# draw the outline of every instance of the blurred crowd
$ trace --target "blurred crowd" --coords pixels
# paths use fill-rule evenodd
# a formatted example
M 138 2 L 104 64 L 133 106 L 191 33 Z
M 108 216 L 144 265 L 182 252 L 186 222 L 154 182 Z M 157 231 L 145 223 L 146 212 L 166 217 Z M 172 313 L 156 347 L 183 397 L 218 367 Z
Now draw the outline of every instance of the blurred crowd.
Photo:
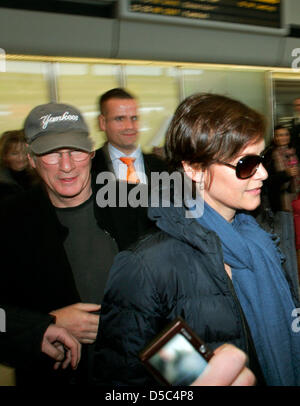
M 300 98 L 296 98 L 293 102 L 294 115 L 287 121 L 282 121 L 279 119 L 279 124 L 275 123 L 273 136 L 269 145 L 265 153 L 265 165 L 269 176 L 265 183 L 265 188 L 267 192 L 268 203 L 273 212 L 284 211 L 293 213 L 295 233 L 295 238 L 298 260 L 298 272 L 300 273 L 300 178 L 300 168 L 299 164 L 300 160 Z

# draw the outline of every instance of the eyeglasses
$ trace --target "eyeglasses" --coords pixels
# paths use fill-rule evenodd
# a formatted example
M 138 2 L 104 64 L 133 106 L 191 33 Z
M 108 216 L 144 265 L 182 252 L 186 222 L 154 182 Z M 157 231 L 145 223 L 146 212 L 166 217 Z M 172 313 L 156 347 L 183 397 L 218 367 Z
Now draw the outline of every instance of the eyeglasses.
M 52 165 L 58 164 L 59 163 L 61 159 L 63 154 L 68 154 L 69 158 L 76 162 L 80 162 L 86 160 L 90 154 L 89 152 L 78 150 L 68 150 L 70 151 L 60 152 L 54 152 L 43 155 L 40 156 L 42 161 L 47 164 Z
M 263 164 L 264 160 L 264 155 L 247 155 L 243 157 L 238 161 L 236 166 L 235 166 L 231 164 L 219 161 L 217 162 L 219 163 L 227 166 L 233 169 L 235 169 L 237 178 L 242 179 L 247 179 L 253 176 L 256 172 L 260 164 Z

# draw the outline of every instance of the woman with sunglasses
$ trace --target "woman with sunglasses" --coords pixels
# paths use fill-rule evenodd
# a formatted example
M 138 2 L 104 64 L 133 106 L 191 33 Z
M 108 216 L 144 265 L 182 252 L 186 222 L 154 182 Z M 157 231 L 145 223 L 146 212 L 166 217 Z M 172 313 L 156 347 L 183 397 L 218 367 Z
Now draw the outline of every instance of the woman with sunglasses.
M 292 237 L 286 226 L 280 239 L 264 230 L 248 212 L 256 209 L 260 205 L 263 182 L 268 176 L 263 164 L 264 138 L 265 128 L 263 116 L 239 102 L 226 97 L 212 94 L 197 94 L 189 97 L 180 104 L 173 117 L 166 136 L 166 155 L 172 170 L 182 172 L 183 178 L 192 179 L 198 201 L 203 201 L 203 211 L 189 209 L 173 204 L 168 207 L 149 207 L 149 217 L 156 222 L 158 230 L 144 239 L 128 251 L 120 252 L 111 270 L 102 307 L 99 338 L 97 343 L 96 374 L 99 383 L 107 383 L 144 385 L 153 383 L 152 379 L 139 361 L 138 354 L 167 323 L 181 315 L 190 326 L 213 350 L 225 342 L 232 343 L 247 353 L 249 360 L 249 367 L 256 376 L 258 384 L 290 386 L 300 384 L 300 334 L 297 327 L 298 294 L 296 261 Z

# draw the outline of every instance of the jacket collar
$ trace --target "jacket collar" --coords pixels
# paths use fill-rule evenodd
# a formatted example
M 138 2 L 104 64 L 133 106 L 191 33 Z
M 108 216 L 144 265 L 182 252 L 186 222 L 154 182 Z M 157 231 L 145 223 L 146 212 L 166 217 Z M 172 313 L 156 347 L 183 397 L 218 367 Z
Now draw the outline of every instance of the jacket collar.
M 189 210 L 185 207 L 175 207 L 171 202 L 170 207 L 149 207 L 148 212 L 148 217 L 152 220 L 156 222 L 157 227 L 179 240 L 183 241 L 193 246 L 199 250 L 208 253 L 215 253 L 219 252 L 220 246 L 220 242 L 216 243 L 218 240 L 216 233 L 205 228 L 199 224 L 195 218 L 186 218 L 186 211 Z

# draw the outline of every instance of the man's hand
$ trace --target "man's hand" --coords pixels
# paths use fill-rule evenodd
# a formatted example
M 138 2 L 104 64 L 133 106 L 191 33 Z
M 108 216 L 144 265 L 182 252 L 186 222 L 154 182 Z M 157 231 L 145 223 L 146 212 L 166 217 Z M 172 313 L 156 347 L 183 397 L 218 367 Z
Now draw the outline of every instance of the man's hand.
M 50 312 L 50 314 L 56 316 L 56 325 L 66 328 L 72 335 L 78 339 L 80 343 L 87 344 L 92 344 L 96 339 L 98 329 L 99 321 L 99 315 L 90 313 L 93 312 L 100 311 L 101 305 L 88 303 L 77 303 L 72 305 Z
M 191 386 L 254 386 L 256 380 L 254 375 L 246 366 L 247 357 L 245 353 L 234 346 L 229 344 L 224 344 L 215 350 L 214 355 L 209 362 L 203 373 L 195 380 Z
M 70 363 L 72 368 L 76 369 L 80 360 L 81 354 L 81 344 L 65 329 L 61 327 L 51 324 L 47 329 L 44 334 L 41 347 L 41 351 L 57 361 L 54 365 L 54 369 L 58 369 L 62 364 L 62 369 L 66 369 Z

